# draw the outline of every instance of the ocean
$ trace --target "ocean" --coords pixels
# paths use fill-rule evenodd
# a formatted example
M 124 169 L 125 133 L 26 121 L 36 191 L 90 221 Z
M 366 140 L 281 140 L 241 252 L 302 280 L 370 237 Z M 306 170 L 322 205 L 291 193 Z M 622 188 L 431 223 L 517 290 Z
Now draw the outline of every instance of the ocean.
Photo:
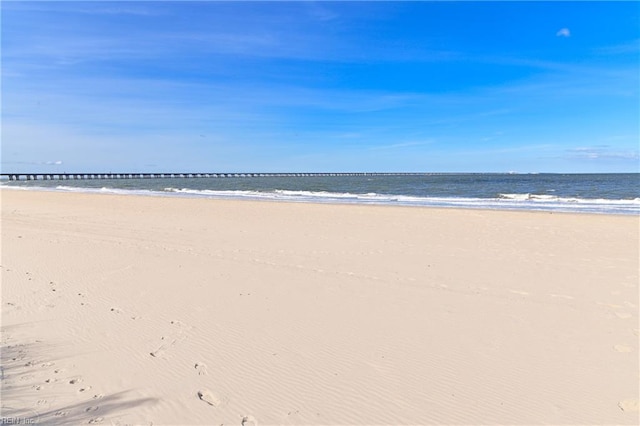
M 90 192 L 156 196 L 266 200 L 298 202 L 367 204 L 490 209 L 640 215 L 640 174 L 506 174 L 427 173 L 398 175 L 376 174 L 352 176 L 279 176 L 129 179 L 88 179 L 17 181 L 1 181 L 2 188 L 39 189 L 72 192 Z

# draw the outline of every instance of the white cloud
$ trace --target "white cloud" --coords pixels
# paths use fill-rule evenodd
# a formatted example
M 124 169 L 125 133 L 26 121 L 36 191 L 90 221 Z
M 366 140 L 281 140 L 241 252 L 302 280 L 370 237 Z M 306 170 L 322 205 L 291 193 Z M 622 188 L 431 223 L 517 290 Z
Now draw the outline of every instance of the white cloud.
M 570 37 L 570 30 L 567 28 L 561 28 L 556 34 L 556 36 L 563 37 Z

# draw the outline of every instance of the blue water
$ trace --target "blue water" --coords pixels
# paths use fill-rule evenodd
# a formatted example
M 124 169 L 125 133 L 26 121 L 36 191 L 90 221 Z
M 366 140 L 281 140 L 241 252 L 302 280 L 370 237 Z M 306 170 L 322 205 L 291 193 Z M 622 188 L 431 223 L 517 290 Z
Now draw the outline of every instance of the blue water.
M 332 203 L 383 204 L 395 205 L 556 211 L 640 215 L 640 173 L 628 174 L 434 174 L 412 175 L 322 176 L 280 177 L 276 176 L 254 177 L 124 179 L 22 181 L 2 182 L 3 187 L 36 188 L 63 191 L 93 192 L 184 197 L 231 198 Z

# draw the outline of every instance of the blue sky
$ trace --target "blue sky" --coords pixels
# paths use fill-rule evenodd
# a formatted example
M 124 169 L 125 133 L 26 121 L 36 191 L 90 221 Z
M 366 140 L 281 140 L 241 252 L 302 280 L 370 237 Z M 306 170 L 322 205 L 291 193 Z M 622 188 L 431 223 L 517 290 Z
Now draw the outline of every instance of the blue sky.
M 640 3 L 634 2 L 171 2 L 2 2 L 2 172 L 216 171 L 615 172 L 639 171 L 640 103 Z

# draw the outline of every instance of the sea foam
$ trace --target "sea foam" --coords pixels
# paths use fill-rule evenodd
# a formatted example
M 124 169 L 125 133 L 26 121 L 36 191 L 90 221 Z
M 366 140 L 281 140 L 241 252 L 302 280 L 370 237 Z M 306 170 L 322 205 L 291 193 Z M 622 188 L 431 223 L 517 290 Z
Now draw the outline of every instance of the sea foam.
M 94 193 L 105 194 L 203 198 L 265 200 L 295 202 L 392 205 L 452 208 L 496 209 L 505 210 L 527 210 L 640 215 L 640 198 L 622 199 L 588 198 L 556 195 L 555 189 L 547 189 L 546 194 L 507 192 L 502 192 L 482 197 L 444 194 L 440 196 L 427 196 L 397 193 L 393 194 L 370 191 L 339 191 L 252 187 L 248 189 L 225 188 L 217 189 L 199 189 L 191 187 L 139 187 L 140 184 L 150 185 L 148 181 L 140 182 L 132 181 L 117 182 L 121 185 L 131 185 L 131 188 L 105 186 L 103 181 L 100 186 L 46 185 L 21 185 L 3 184 L 1 188 L 12 189 Z M 189 185 L 188 179 L 181 182 Z

